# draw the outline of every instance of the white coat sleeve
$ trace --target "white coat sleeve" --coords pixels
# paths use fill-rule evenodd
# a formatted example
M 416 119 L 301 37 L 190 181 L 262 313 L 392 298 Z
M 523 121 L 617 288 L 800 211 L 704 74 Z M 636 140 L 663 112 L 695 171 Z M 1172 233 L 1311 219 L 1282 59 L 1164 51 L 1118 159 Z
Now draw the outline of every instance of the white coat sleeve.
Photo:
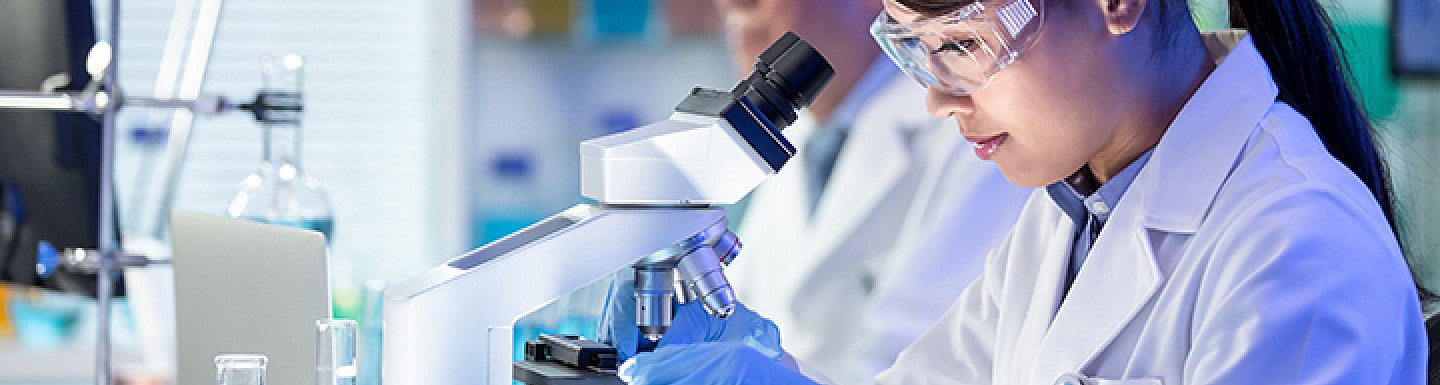
M 1185 365 L 1183 384 L 1420 384 L 1424 382 L 1426 340 L 1412 280 L 1387 227 L 1375 220 L 1379 211 L 1353 201 L 1356 195 L 1346 196 L 1322 186 L 1304 185 L 1270 194 L 1226 226 L 1227 232 L 1214 249 L 1196 300 L 1190 349 Z
M 962 292 L 956 301 L 942 317 L 898 356 L 891 367 L 877 375 L 875 383 L 888 385 L 991 384 L 993 376 L 993 360 L 999 311 L 995 296 L 998 279 L 1004 275 L 996 262 L 996 256 L 1008 249 L 1010 237 L 986 259 L 985 270 Z

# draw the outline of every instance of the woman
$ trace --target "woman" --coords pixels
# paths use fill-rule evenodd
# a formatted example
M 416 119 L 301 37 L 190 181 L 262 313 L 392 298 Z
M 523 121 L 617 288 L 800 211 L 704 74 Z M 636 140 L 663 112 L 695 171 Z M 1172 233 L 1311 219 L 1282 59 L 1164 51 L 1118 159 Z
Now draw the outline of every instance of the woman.
M 876 380 L 890 384 L 1422 384 L 1427 348 L 1417 293 L 1391 225 L 1390 191 L 1365 118 L 1345 83 L 1328 20 L 1315 0 L 1232 0 L 1232 17 L 1249 32 L 1203 35 L 1196 30 L 1184 0 L 885 0 L 885 12 L 873 27 L 877 38 L 901 67 L 928 87 L 929 109 L 937 116 L 954 116 L 980 157 L 995 161 L 1011 183 L 1038 188 L 1006 242 L 990 256 L 984 271 L 943 318 Z M 626 372 L 644 384 L 704 380 L 799 379 L 738 344 L 715 343 L 668 347 L 633 359 Z M 691 369 L 686 376 L 646 376 L 676 362 Z

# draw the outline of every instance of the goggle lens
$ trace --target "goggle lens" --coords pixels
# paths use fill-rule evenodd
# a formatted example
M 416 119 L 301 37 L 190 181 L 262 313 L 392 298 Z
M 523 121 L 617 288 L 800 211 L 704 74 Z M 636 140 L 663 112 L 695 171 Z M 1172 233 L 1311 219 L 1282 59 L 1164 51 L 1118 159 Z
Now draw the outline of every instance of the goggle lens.
M 995 8 L 987 8 L 990 2 L 975 2 L 939 17 L 908 23 L 898 23 L 882 12 L 871 27 L 871 33 L 887 55 L 909 76 L 926 87 L 960 95 L 971 94 L 984 87 L 995 74 L 1014 60 L 1033 40 L 1038 31 L 1040 20 L 1037 4 L 1044 0 L 1010 0 Z

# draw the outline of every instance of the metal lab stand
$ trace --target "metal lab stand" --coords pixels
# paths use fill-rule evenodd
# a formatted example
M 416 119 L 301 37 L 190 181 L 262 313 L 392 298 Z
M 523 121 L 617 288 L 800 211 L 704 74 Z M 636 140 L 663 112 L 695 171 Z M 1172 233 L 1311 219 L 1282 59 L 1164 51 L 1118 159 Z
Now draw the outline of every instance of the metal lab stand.
M 103 88 L 94 81 L 81 92 L 0 91 L 0 109 L 75 111 L 101 115 L 102 123 L 97 250 L 69 249 L 63 252 L 58 262 L 68 267 L 97 274 L 97 295 L 98 315 L 95 360 L 95 385 L 111 385 L 109 329 L 113 276 L 120 268 L 170 264 L 168 260 L 152 260 L 146 256 L 125 254 L 118 243 L 114 188 L 114 172 L 116 115 L 122 107 L 142 107 L 172 110 L 170 137 L 166 152 L 161 202 L 154 212 L 157 224 L 163 222 L 172 200 L 180 168 L 186 157 L 194 115 L 209 116 L 237 110 L 249 110 L 260 120 L 268 109 L 298 110 L 300 106 L 270 106 L 259 96 L 254 103 L 238 104 L 219 96 L 207 96 L 200 93 L 224 0 L 177 0 L 161 62 L 155 95 L 151 97 L 136 97 L 120 93 L 117 78 L 118 70 L 120 9 L 119 0 L 109 0 L 108 52 L 99 44 L 91 52 L 92 60 L 106 63 L 102 74 Z M 155 225 L 145 231 L 161 232 L 164 226 Z M 182 37 L 187 31 L 191 31 L 188 42 Z

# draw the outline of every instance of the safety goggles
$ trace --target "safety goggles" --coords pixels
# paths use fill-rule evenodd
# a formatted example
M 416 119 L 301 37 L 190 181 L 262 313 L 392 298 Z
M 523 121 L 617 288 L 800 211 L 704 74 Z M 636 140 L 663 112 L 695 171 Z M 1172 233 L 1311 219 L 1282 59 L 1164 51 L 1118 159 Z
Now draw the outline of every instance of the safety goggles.
M 979 0 L 942 15 L 904 23 L 898 22 L 886 12 L 882 12 L 871 26 L 871 34 L 890 58 L 908 75 L 926 87 L 958 95 L 972 94 L 987 85 L 997 72 L 1011 63 L 1034 42 L 1041 24 L 1044 0 Z

